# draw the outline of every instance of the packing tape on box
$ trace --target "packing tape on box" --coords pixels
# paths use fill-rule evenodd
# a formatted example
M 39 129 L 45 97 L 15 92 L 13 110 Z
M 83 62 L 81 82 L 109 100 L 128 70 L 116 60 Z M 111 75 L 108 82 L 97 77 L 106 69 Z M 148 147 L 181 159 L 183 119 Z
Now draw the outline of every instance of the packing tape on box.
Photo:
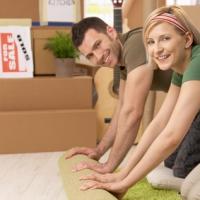
M 89 190 L 83 191 L 80 190 L 80 187 L 83 183 L 84 182 L 79 180 L 80 177 L 86 175 L 93 173 L 93 171 L 88 169 L 82 170 L 78 172 L 72 172 L 73 167 L 77 164 L 83 161 L 90 162 L 97 162 L 93 160 L 84 155 L 76 155 L 69 159 L 65 159 L 66 153 L 60 157 L 59 162 L 60 175 L 61 175 L 63 182 L 65 191 L 67 195 L 67 199 L 70 200 L 116 200 L 118 199 L 108 192 L 104 190 L 100 189 Z

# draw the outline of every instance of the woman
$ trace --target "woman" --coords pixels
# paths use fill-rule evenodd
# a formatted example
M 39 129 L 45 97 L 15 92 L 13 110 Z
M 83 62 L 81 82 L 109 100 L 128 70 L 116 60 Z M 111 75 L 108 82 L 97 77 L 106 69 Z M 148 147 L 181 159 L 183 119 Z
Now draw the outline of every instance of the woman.
M 163 7 L 152 12 L 146 21 L 144 28 L 144 41 L 150 60 L 156 63 L 161 70 L 166 70 L 171 68 L 174 72 L 169 90 L 165 100 L 160 110 L 157 115 L 146 130 L 140 142 L 126 167 L 121 171 L 115 174 L 110 174 L 102 175 L 96 174 L 85 177 L 81 179 L 91 179 L 81 186 L 82 191 L 89 188 L 102 188 L 117 194 L 124 193 L 129 187 L 133 185 L 144 177 L 154 168 L 167 158 L 170 154 L 174 152 L 181 143 L 188 132 L 191 126 L 198 116 L 200 108 L 200 34 L 190 21 L 182 9 L 175 6 Z

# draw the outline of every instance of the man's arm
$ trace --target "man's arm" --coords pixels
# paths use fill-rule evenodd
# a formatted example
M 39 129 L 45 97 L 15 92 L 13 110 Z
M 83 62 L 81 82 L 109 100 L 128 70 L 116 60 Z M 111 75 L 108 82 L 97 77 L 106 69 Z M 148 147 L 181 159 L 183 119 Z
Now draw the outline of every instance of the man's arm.
M 116 135 L 118 123 L 119 114 L 123 103 L 124 90 L 125 86 L 125 81 L 121 79 L 120 78 L 119 95 L 119 99 L 117 105 L 117 106 L 113 115 L 112 118 L 111 122 L 107 130 L 102 139 L 97 147 L 98 151 L 101 152 L 101 156 L 102 155 L 113 145 Z
M 137 135 L 140 123 L 143 113 L 145 102 L 152 82 L 153 74 L 153 69 L 146 65 L 142 65 L 133 70 L 128 74 L 127 81 L 125 88 L 123 103 L 119 116 L 118 121 L 117 133 L 108 161 L 104 164 L 108 172 L 112 172 L 120 163 L 132 145 Z
M 111 139 L 115 139 L 107 162 L 103 164 L 93 165 L 89 164 L 79 165 L 77 169 L 80 170 L 80 169 L 89 168 L 100 173 L 105 173 L 112 172 L 120 163 L 132 145 L 137 135 L 140 123 L 143 113 L 145 102 L 152 82 L 153 74 L 153 69 L 146 64 L 140 66 L 133 70 L 129 73 L 127 79 L 124 92 L 123 99 L 121 99 L 121 107 L 118 112 L 114 119 L 115 124 L 113 125 L 114 129 L 111 133 L 117 135 Z M 105 143 L 104 139 L 104 144 L 108 143 L 108 139 Z M 107 136 L 105 134 L 105 139 Z
M 90 158 L 98 160 L 113 144 L 116 136 L 117 129 L 117 125 L 120 111 L 123 103 L 124 91 L 125 85 L 125 81 L 121 79 L 120 80 L 119 95 L 119 99 L 114 114 L 113 114 L 111 123 L 108 128 L 105 134 L 100 142 L 97 146 L 96 148 L 82 147 L 77 147 L 70 149 L 67 153 L 66 158 L 69 158 L 77 154 L 83 154 L 89 156 Z M 87 168 L 91 168 L 102 173 L 106 172 L 106 168 L 104 171 L 104 165 L 99 164 L 93 165 L 92 165 L 85 163 L 79 163 L 75 168 L 75 170 L 81 170 Z
M 113 119 L 113 122 L 101 142 L 97 148 L 99 148 L 98 152 L 104 153 L 112 144 L 111 140 L 115 139 L 113 145 L 112 149 L 107 162 L 103 164 L 96 164 L 82 163 L 76 167 L 75 171 L 88 168 L 101 173 L 105 173 L 112 172 L 120 163 L 132 145 L 137 135 L 140 123 L 143 113 L 145 102 L 152 82 L 153 74 L 153 69 L 146 64 L 140 66 L 133 70 L 129 73 L 127 79 L 122 97 L 120 99 L 120 106 L 115 115 Z

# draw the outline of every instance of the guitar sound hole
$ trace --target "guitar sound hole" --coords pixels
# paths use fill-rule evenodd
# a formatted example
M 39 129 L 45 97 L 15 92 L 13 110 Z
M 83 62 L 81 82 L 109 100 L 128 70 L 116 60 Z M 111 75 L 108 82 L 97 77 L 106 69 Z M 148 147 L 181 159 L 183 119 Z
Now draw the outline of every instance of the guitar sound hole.
M 106 124 L 110 123 L 112 119 L 110 118 L 104 118 L 104 123 Z

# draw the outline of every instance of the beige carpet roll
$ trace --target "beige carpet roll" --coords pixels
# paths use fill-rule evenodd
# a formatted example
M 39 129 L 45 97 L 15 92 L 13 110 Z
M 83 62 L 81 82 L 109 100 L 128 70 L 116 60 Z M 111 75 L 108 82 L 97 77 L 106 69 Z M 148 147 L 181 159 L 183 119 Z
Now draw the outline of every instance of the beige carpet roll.
M 104 190 L 100 189 L 96 189 L 92 190 L 82 191 L 79 189 L 83 182 L 83 181 L 78 180 L 81 176 L 89 174 L 94 172 L 91 170 L 84 170 L 77 172 L 72 172 L 72 168 L 77 164 L 83 161 L 96 162 L 96 161 L 90 159 L 86 156 L 82 155 L 77 155 L 71 158 L 66 160 L 65 157 L 65 153 L 59 160 L 59 166 L 60 172 L 63 182 L 65 191 L 66 191 L 67 196 L 67 200 L 117 200 L 117 198 L 108 192 Z

